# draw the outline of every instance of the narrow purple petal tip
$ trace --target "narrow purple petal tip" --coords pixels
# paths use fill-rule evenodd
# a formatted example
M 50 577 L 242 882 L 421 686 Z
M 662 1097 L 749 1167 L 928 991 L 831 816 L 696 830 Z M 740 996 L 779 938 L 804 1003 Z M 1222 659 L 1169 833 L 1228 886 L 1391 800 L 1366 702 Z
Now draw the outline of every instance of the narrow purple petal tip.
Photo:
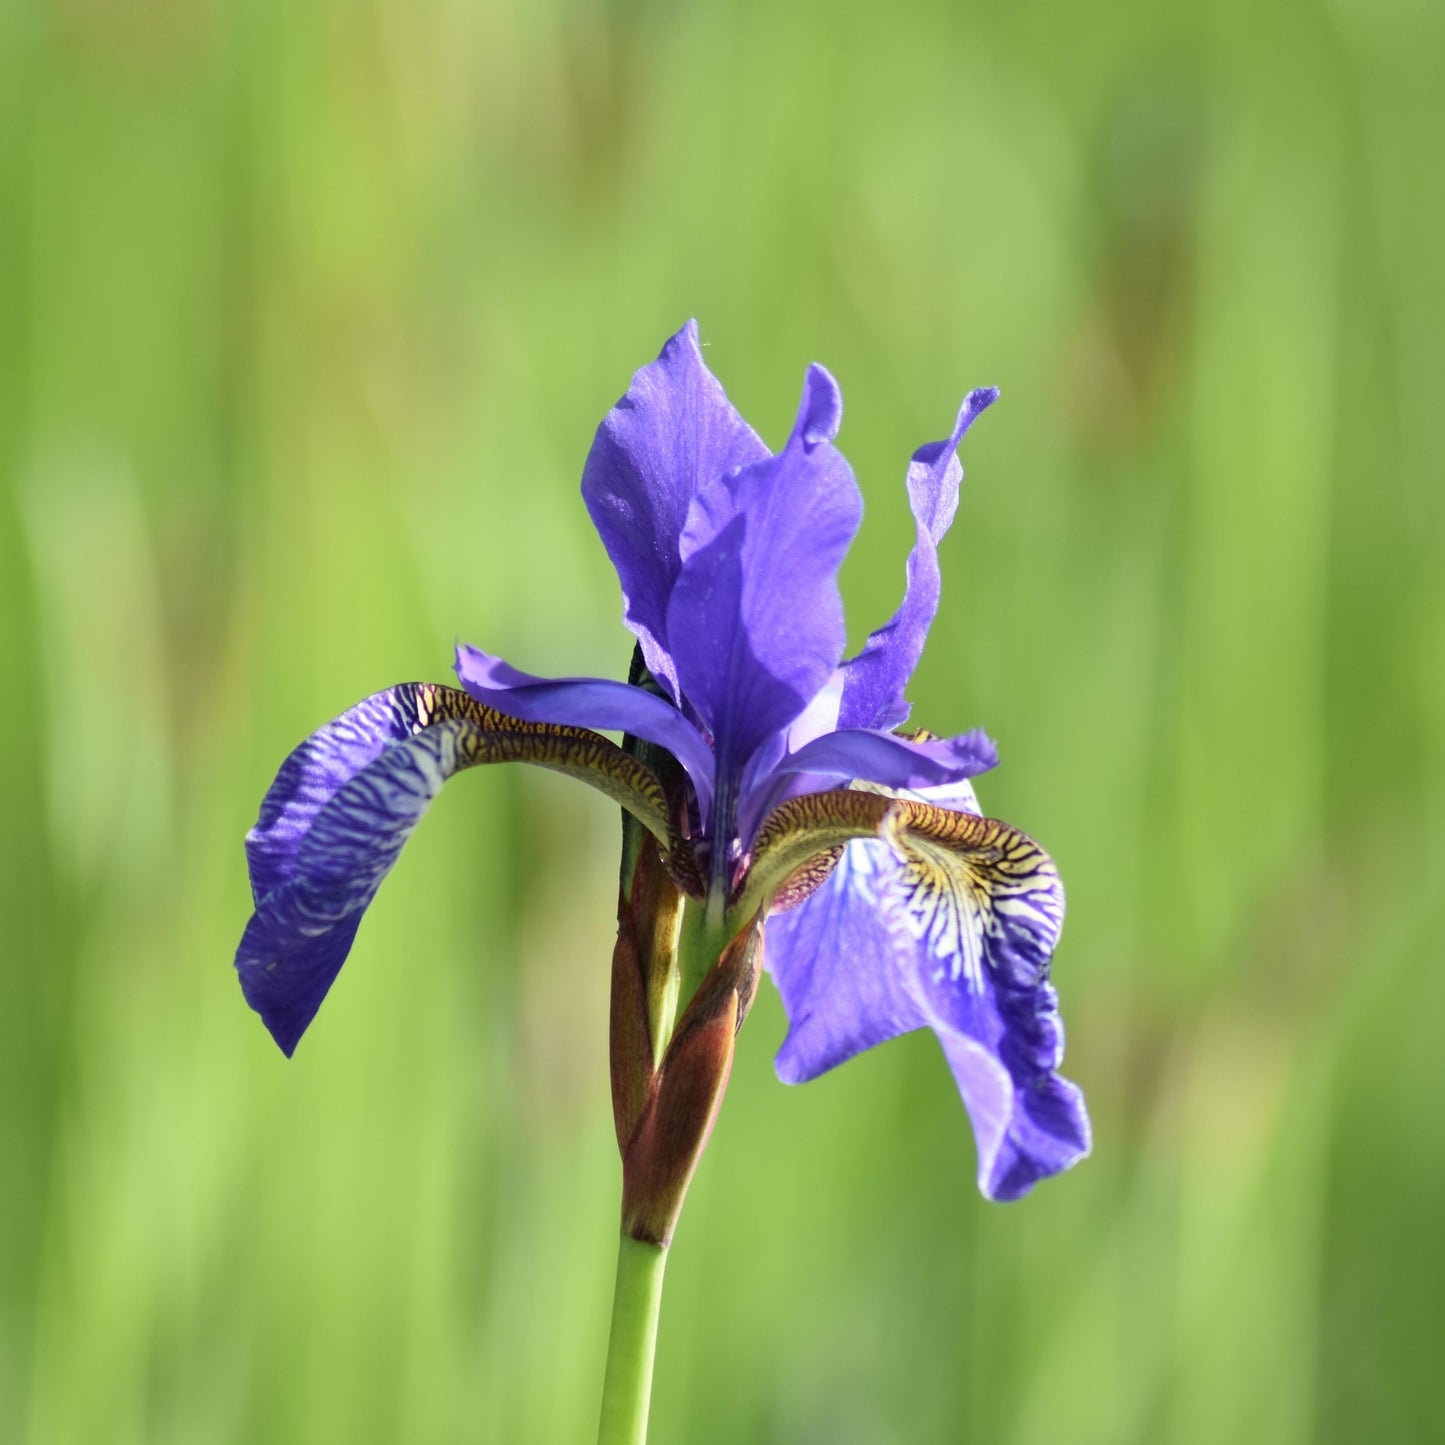
M 840 429 L 842 417 L 842 400 L 840 388 L 830 373 L 818 363 L 812 363 L 805 376 L 802 396 L 793 434 L 808 448 L 833 439 Z
M 996 386 L 972 389 L 964 399 L 949 437 L 925 444 L 914 452 L 907 474 L 909 501 L 919 531 L 907 563 L 907 579 L 903 603 L 890 621 L 871 634 L 861 653 L 846 663 L 840 722 L 841 726 L 874 727 L 895 725 L 909 714 L 904 696 L 938 606 L 940 585 L 937 549 L 956 515 L 963 469 L 957 455 L 960 442 L 973 423 L 1000 395 Z
M 964 436 L 975 422 L 1001 395 L 997 386 L 972 389 L 965 397 L 958 412 L 954 426 L 948 438 L 942 441 L 926 443 L 915 451 L 911 460 L 924 468 L 936 468 L 940 462 L 948 469 Z M 941 540 L 942 531 L 931 527 L 935 542 Z M 956 503 L 957 488 L 951 488 L 952 500 Z M 946 511 L 950 523 L 953 512 L 951 506 Z M 961 480 L 961 469 L 957 478 Z
M 967 421 L 961 420 L 960 435 L 975 418 L 1000 398 L 1000 389 L 993 385 L 972 390 L 966 398 L 961 413 L 967 413 Z

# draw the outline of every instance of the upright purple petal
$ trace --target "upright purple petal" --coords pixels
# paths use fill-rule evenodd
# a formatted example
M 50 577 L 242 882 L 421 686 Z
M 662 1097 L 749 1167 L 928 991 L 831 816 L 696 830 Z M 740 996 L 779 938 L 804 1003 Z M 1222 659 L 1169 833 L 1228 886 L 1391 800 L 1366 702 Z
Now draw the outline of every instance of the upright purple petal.
M 740 417 L 702 359 L 695 321 L 689 321 L 664 347 L 657 360 L 637 372 L 627 393 L 600 424 L 584 468 L 581 494 L 620 578 L 626 623 L 640 641 L 649 670 L 677 696 L 677 682 L 667 638 L 667 604 L 682 565 L 678 541 L 695 494 L 730 471 L 768 457 L 768 449 Z
M 941 583 L 936 549 L 955 517 L 963 470 L 955 452 L 971 423 L 999 397 L 996 387 L 972 390 L 963 402 L 952 433 L 945 441 L 926 444 L 915 453 L 906 478 L 918 536 L 907 563 L 905 598 L 894 617 L 871 635 L 860 654 L 844 664 L 845 677 L 839 727 L 895 727 L 909 715 L 903 692 L 918 663 L 928 631 L 938 607 Z
M 785 451 L 704 486 L 692 504 L 682 538 L 683 565 L 668 610 L 667 633 L 680 687 L 713 735 L 719 773 L 735 777 L 753 748 L 796 718 L 837 668 L 846 638 L 837 572 L 861 519 L 862 501 L 848 464 L 831 444 L 841 417 L 841 400 L 835 382 L 820 366 L 808 370 L 797 421 Z
M 794 720 L 780 739 L 781 745 L 773 759 L 766 764 L 771 767 L 789 752 L 795 752 L 814 740 L 837 730 L 840 706 L 845 676 L 844 668 L 840 666 L 834 670 L 828 681 Z M 754 756 L 761 760 L 767 750 Z
M 467 644 L 457 645 L 455 669 L 463 686 L 472 697 L 501 713 L 527 721 L 626 732 L 667 749 L 685 769 L 693 783 L 704 820 L 710 808 L 714 783 L 714 758 L 705 740 L 676 708 L 652 692 L 617 681 L 585 678 L 545 679 L 519 671 L 500 659 Z

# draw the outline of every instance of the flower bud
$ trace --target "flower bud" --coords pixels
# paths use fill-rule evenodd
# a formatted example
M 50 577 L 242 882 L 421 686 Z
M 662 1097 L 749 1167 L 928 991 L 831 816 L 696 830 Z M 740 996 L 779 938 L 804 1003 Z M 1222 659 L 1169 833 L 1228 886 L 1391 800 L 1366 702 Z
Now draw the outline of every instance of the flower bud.
M 619 1003 L 614 992 L 614 1106 L 621 1139 L 623 1121 L 635 1108 L 636 1122 L 623 1146 L 623 1230 L 633 1238 L 665 1246 L 669 1243 L 688 1187 L 714 1125 L 730 1073 L 735 1037 L 755 993 L 761 956 L 762 920 L 759 914 L 729 943 L 688 1004 L 659 1064 L 648 1077 L 639 1107 L 635 1106 L 635 1077 L 628 1076 L 620 1086 L 615 1072 L 620 1061 L 631 1068 L 635 1055 L 617 1046 Z M 620 933 L 619 954 L 635 953 L 635 944 L 625 946 Z M 629 972 L 625 958 L 614 974 Z

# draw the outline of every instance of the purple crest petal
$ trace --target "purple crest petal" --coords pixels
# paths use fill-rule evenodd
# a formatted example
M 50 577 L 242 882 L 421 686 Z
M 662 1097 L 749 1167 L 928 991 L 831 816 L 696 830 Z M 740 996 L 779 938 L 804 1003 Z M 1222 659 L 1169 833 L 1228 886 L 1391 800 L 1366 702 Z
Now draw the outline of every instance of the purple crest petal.
M 418 729 L 413 683 L 370 697 L 304 741 L 287 759 L 263 801 L 260 819 L 246 841 L 257 908 L 245 931 L 235 961 L 244 994 L 288 1057 L 316 1012 L 347 955 L 366 907 L 441 785 L 457 770 L 456 733 L 464 724 L 451 720 Z
M 908 559 L 905 598 L 892 619 L 872 634 L 859 655 L 845 663 L 845 678 L 839 726 L 871 728 L 898 726 L 909 715 L 903 694 L 918 662 L 939 601 L 941 582 L 936 550 L 956 514 L 963 470 L 955 451 L 970 426 L 999 396 L 996 387 L 972 390 L 962 404 L 953 431 L 945 441 L 926 444 L 914 453 L 906 478 L 918 536 Z
M 664 345 L 657 360 L 635 373 L 630 389 L 601 423 L 584 467 L 582 485 L 584 501 L 622 584 L 625 621 L 640 641 L 649 670 L 677 697 L 677 679 L 667 638 L 667 604 L 682 565 L 679 541 L 691 502 L 699 491 L 734 469 L 767 458 L 767 448 L 741 418 L 702 359 L 695 321 L 690 321 Z
M 842 413 L 837 385 L 820 366 L 808 370 L 797 421 L 785 451 L 704 486 L 692 503 L 682 538 L 683 567 L 668 607 L 667 634 L 681 689 L 713 735 L 719 773 L 735 777 L 754 748 L 799 715 L 837 667 L 846 638 L 837 572 L 861 519 L 862 501 L 848 465 L 831 443 Z
M 997 746 L 981 729 L 954 738 L 917 743 L 890 732 L 860 729 L 843 729 L 818 737 L 776 763 L 766 777 L 743 797 L 740 810 L 739 834 L 747 841 L 766 817 L 784 798 L 836 785 L 839 780 L 868 782 L 893 791 L 918 791 L 958 783 L 998 766 Z
M 707 743 L 676 707 L 646 689 L 607 679 L 571 678 L 549 680 L 521 672 L 502 660 L 467 644 L 457 644 L 455 670 L 463 686 L 472 697 L 499 712 L 527 721 L 626 732 L 667 749 L 687 772 L 694 786 L 704 822 L 710 810 L 714 784 L 714 760 Z

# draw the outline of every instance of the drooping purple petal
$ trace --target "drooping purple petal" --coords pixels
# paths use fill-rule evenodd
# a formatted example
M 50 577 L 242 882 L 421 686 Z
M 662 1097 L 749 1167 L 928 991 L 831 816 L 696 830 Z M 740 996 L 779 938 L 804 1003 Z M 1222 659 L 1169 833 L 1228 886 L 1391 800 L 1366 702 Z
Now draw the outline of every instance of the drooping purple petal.
M 533 724 L 489 708 L 459 689 L 423 683 L 402 685 L 367 698 L 308 738 L 288 756 L 262 803 L 258 822 L 245 840 L 256 907 L 235 957 L 243 991 L 285 1052 L 291 1053 L 344 962 L 366 907 L 442 783 L 463 767 L 523 761 L 580 779 L 620 804 L 668 849 L 674 866 L 687 865 L 691 853 L 674 837 L 664 787 L 645 765 L 594 732 L 572 727 Z
M 990 1199 L 1006 1202 L 1022 1197 L 1039 1181 L 1067 1169 L 1091 1152 L 1091 1128 L 1081 1089 L 1055 1072 L 1062 1056 L 1063 1036 L 1054 989 L 1046 983 L 1029 990 L 997 985 L 993 996 L 974 999 L 966 1020 L 952 1028 L 933 1025 L 973 1123 L 978 1152 L 978 1188 Z
M 666 700 L 645 689 L 606 679 L 571 678 L 548 680 L 519 671 L 502 660 L 465 643 L 457 646 L 455 669 L 466 691 L 480 702 L 510 716 L 529 721 L 626 732 L 666 748 L 686 770 L 693 783 L 704 821 L 710 808 L 714 782 L 714 759 L 706 742 L 682 714 Z
M 768 450 L 737 413 L 702 358 L 695 321 L 689 321 L 663 348 L 657 360 L 636 372 L 629 390 L 601 423 L 584 467 L 581 494 L 622 583 L 625 621 L 640 641 L 649 670 L 677 697 L 677 680 L 667 636 L 667 604 L 683 562 L 678 543 L 695 494 L 734 469 L 766 459 Z
M 257 1012 L 277 1045 L 289 1059 L 350 954 L 365 908 L 318 927 L 312 917 L 306 888 L 290 886 L 273 895 L 266 912 L 259 910 L 250 918 L 237 951 L 236 966 L 247 1003 Z
M 886 731 L 846 729 L 819 736 L 773 765 L 769 773 L 744 794 L 739 809 L 739 834 L 746 842 L 769 812 L 787 797 L 837 784 L 838 780 L 867 782 L 891 791 L 910 791 L 932 800 L 927 790 L 969 779 L 998 766 L 997 746 L 981 729 L 953 738 L 916 742 Z
M 246 837 L 245 845 L 253 895 L 257 903 L 295 876 L 296 855 L 317 814 L 353 778 L 390 747 L 425 727 L 427 710 L 422 701 L 426 685 L 411 682 L 369 696 L 312 734 L 288 755 L 261 804 L 258 821 Z
M 916 522 L 917 538 L 908 560 L 905 598 L 892 619 L 871 635 L 859 655 L 845 663 L 845 679 L 839 719 L 840 727 L 897 727 L 909 715 L 903 692 L 916 667 L 938 605 L 941 581 L 936 550 L 956 514 L 963 470 L 955 451 L 972 422 L 999 397 L 996 387 L 972 390 L 962 403 L 953 431 L 945 441 L 926 444 L 915 452 L 907 476 L 910 505 Z
M 789 1084 L 806 1082 L 876 1044 L 924 1025 L 928 1017 L 906 981 L 912 946 L 889 928 L 882 906 L 883 896 L 898 865 L 888 848 L 881 843 L 863 842 L 847 846 L 828 880 L 803 904 L 767 920 L 763 954 L 764 964 L 780 990 L 790 1027 L 774 1064 L 779 1078 Z
M 1018 1199 L 1039 1180 L 1067 1168 L 1089 1152 L 1091 1134 L 1081 1092 L 1058 1074 L 1064 1036 L 1047 971 L 1062 921 L 1063 897 L 1053 865 L 1024 836 L 994 825 L 1000 846 L 968 859 L 915 837 L 903 855 L 878 840 L 850 842 L 830 877 L 800 905 L 769 920 L 763 961 L 779 985 L 791 1026 L 776 1067 L 784 1082 L 803 1082 L 874 1044 L 913 1028 L 930 1026 L 940 1040 L 973 1124 L 978 1148 L 980 1190 L 992 1200 Z
M 307 741 L 288 759 L 263 805 L 261 820 L 248 840 L 257 908 L 245 931 L 235 961 L 244 994 L 288 1057 L 316 1012 L 347 955 L 365 909 L 439 788 L 466 760 L 459 758 L 455 739 L 466 723 L 451 719 L 388 744 L 346 777 L 329 744 L 340 728 L 363 708 L 373 715 L 386 711 L 385 693 L 360 705 Z M 270 846 L 257 870 L 257 835 L 272 845 L 287 839 L 290 852 Z M 310 813 L 301 832 L 301 809 L 289 807 L 290 798 L 306 798 Z
M 1048 981 L 1051 960 L 1062 926 L 1065 899 L 1056 869 L 1037 846 L 1015 833 L 994 858 L 953 868 L 942 856 L 921 853 L 903 866 L 889 914 L 918 949 L 914 974 L 918 995 L 943 1046 L 974 1125 L 978 1148 L 980 1189 L 990 1199 L 1007 1200 L 1019 1198 L 1039 1180 L 1066 1169 L 1090 1152 L 1090 1127 L 1080 1090 L 1055 1072 L 1062 1060 L 1064 1039 L 1055 992 Z
M 841 418 L 841 399 L 834 381 L 820 366 L 808 370 L 798 418 L 785 451 L 704 486 L 692 503 L 682 537 L 683 565 L 668 608 L 667 634 L 680 686 L 713 736 L 719 774 L 735 777 L 753 748 L 796 718 L 837 668 L 846 636 L 836 574 L 861 519 L 862 500 L 849 467 L 831 443 Z

